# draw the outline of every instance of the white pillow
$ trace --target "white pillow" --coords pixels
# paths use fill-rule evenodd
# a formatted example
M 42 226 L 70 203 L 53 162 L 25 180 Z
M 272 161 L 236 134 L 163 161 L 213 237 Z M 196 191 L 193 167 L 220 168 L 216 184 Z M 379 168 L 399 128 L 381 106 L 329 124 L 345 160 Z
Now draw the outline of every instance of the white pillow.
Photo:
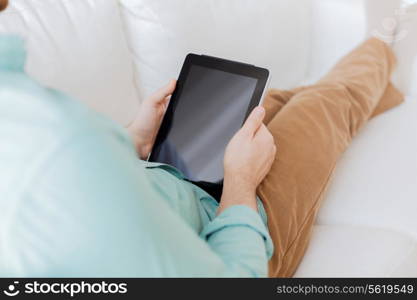
M 221 57 L 245 62 L 268 68 L 271 72 L 271 87 L 286 88 L 296 86 L 305 76 L 309 57 L 311 14 L 311 5 L 309 0 L 263 0 L 201 0 L 197 1 L 181 0 L 120 0 L 122 15 L 126 24 L 128 39 L 134 57 L 137 76 L 137 82 L 142 98 L 164 84 L 168 79 L 177 77 L 186 54 L 190 52 Z
M 8 9 L 0 14 L 0 33 L 16 33 L 26 38 L 29 55 L 27 69 L 28 73 L 44 84 L 61 90 L 86 103 L 95 109 L 106 114 L 121 123 L 126 124 L 132 117 L 138 104 L 136 90 L 133 81 L 133 74 L 132 63 L 125 38 L 116 0 L 12 0 Z

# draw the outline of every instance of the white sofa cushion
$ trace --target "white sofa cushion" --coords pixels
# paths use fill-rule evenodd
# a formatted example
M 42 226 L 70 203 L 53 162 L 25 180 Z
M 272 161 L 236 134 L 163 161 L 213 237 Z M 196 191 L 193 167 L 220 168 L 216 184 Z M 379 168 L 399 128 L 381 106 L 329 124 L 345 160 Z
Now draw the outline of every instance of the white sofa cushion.
M 294 277 L 417 277 L 417 240 L 407 235 L 394 231 L 377 229 L 370 227 L 328 226 L 315 226 L 311 242 L 305 256 Z
M 312 9 L 312 28 L 311 33 L 312 37 L 311 42 L 311 58 L 307 77 L 304 83 L 313 83 L 326 73 L 339 59 L 364 40 L 366 31 L 366 13 L 364 0 L 312 0 L 313 4 Z
M 307 77 L 303 83 L 310 84 L 318 80 L 342 57 L 368 37 L 374 35 L 391 43 L 392 39 L 383 22 L 397 17 L 399 23 L 394 48 L 398 58 L 398 69 L 393 75 L 394 83 L 407 95 L 417 95 L 417 81 L 417 5 L 407 6 L 402 7 L 400 2 L 417 3 L 413 0 L 404 1 L 398 0 L 389 0 L 385 1 L 375 0 L 312 0 L 312 21 L 311 59 Z
M 393 229 L 410 234 L 417 238 L 417 133 L 417 99 L 409 98 L 405 103 L 396 108 L 381 115 L 370 121 L 354 140 L 336 167 L 333 181 L 329 188 L 326 198 L 319 212 L 317 223 L 326 225 L 349 224 Z
M 27 69 L 28 73 L 46 85 L 62 90 L 83 101 L 97 110 L 106 114 L 121 123 L 127 123 L 132 117 L 138 102 L 133 77 L 132 63 L 125 38 L 116 0 L 12 0 L 8 9 L 0 14 L 0 33 L 16 33 L 26 38 L 29 55 Z
M 210 0 L 200 1 L 178 0 L 165 1 L 161 0 L 120 0 L 122 13 L 127 29 L 128 39 L 135 61 L 137 80 L 141 96 L 147 96 L 153 90 L 164 84 L 168 79 L 177 77 L 186 54 L 190 52 L 215 56 L 246 62 L 271 69 L 271 87 L 288 88 L 297 85 L 305 76 L 308 64 L 310 40 L 311 10 L 310 0 L 263 0 Z

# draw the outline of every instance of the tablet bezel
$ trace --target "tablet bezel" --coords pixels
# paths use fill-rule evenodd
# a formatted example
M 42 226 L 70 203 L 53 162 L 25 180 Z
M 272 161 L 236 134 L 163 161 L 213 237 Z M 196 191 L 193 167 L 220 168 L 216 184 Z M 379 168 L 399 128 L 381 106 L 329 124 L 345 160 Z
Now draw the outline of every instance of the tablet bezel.
M 176 106 L 182 93 L 187 77 L 192 66 L 195 65 L 239 75 L 253 78 L 257 80 L 257 83 L 248 106 L 242 125 L 252 110 L 262 102 L 269 78 L 269 72 L 267 69 L 244 63 L 224 59 L 211 56 L 195 54 L 191 53 L 186 56 L 177 81 L 176 87 L 172 95 L 164 117 L 159 130 L 152 150 L 148 157 L 148 161 L 152 162 L 156 162 L 155 157 L 160 150 L 162 144 L 169 132 L 170 124 L 172 121 Z

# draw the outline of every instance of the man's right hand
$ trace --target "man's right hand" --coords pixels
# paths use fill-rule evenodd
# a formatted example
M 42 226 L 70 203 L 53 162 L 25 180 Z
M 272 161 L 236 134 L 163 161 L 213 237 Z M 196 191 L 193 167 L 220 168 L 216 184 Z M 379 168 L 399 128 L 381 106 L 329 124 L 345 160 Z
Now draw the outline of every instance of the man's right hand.
M 235 135 L 231 140 L 226 148 L 224 160 L 224 178 L 223 191 L 218 214 L 227 208 L 233 205 L 246 205 L 257 211 L 256 194 L 256 189 L 265 177 L 269 171 L 275 158 L 276 152 L 276 146 L 273 137 L 263 122 L 265 111 L 264 107 L 258 106 L 252 112 L 241 129 Z

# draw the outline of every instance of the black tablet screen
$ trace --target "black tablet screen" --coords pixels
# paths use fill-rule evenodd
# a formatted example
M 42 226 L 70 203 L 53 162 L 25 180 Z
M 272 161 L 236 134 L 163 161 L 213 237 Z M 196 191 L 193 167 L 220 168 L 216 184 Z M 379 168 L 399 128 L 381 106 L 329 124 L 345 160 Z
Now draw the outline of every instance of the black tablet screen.
M 172 165 L 183 172 L 187 179 L 194 181 L 203 181 L 212 183 L 221 182 L 223 178 L 223 161 L 225 148 L 232 137 L 240 128 L 244 120 L 258 80 L 254 78 L 196 65 L 192 65 L 189 70 L 187 78 L 184 82 L 178 100 L 164 118 L 169 118 L 168 126 L 165 130 L 165 137 L 154 154 L 152 160 Z

